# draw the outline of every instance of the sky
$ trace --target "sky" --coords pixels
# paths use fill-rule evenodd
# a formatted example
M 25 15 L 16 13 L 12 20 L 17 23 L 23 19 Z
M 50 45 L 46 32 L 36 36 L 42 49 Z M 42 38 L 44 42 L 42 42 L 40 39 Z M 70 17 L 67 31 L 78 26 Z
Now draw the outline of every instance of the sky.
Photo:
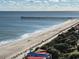
M 48 11 L 61 10 L 79 10 L 79 0 L 0 0 L 0 11 Z

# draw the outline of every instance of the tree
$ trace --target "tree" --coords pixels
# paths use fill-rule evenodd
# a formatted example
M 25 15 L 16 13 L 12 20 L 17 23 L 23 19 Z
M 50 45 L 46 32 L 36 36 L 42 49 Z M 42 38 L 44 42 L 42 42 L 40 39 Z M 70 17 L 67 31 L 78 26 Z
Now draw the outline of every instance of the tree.
M 53 49 L 48 49 L 48 51 L 47 49 L 48 53 L 52 54 L 52 59 L 59 59 L 59 54 L 57 50 Z
M 70 47 L 71 46 L 65 43 L 58 43 L 60 44 L 56 44 L 55 43 L 54 48 L 60 51 L 61 52 L 65 53 Z
M 69 59 L 79 59 L 79 54 L 73 53 L 75 54 L 70 55 Z

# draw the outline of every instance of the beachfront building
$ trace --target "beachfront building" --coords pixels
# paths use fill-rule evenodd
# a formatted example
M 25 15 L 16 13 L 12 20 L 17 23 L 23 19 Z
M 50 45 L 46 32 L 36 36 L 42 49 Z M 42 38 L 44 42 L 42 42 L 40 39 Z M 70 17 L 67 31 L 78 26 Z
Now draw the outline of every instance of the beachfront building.
M 33 52 L 31 51 L 25 55 L 24 59 L 52 59 L 51 54 L 47 52 L 45 51 L 47 50 L 38 49 L 38 50 Z

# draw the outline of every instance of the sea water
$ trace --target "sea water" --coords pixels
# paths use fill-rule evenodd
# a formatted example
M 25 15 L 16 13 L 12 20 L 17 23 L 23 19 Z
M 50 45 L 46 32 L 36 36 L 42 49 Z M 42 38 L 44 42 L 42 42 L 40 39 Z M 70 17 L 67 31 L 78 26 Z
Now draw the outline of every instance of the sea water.
M 48 27 L 54 26 L 68 20 L 69 19 L 71 19 L 66 16 L 70 15 L 68 16 L 72 16 L 73 15 L 69 13 L 68 15 L 64 13 L 62 12 L 63 13 L 59 12 L 61 13 L 53 12 L 24 12 L 26 11 L 22 12 L 18 11 L 20 12 L 15 11 L 17 12 L 7 11 L 6 12 L 2 11 L 1 13 L 0 11 L 0 44 L 3 44 L 16 41 L 19 39 L 20 40 L 24 39 L 30 36 L 32 34 L 30 33 L 35 33 L 40 32 L 43 28 L 44 30 L 45 31 L 44 27 L 45 28 L 49 28 Z M 22 18 L 23 17 L 25 18 Z

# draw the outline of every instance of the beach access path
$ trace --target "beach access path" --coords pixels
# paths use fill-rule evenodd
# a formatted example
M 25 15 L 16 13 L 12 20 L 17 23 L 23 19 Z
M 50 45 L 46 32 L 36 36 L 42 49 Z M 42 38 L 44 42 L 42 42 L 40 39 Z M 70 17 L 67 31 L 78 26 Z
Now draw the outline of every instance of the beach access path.
M 61 31 L 63 31 L 73 26 L 78 24 L 79 22 L 79 20 L 73 19 L 75 20 L 69 20 L 63 23 L 62 24 L 61 26 L 57 27 L 54 29 L 50 28 L 50 29 L 44 32 L 41 32 L 30 37 L 26 39 L 21 40 L 16 42 L 7 44 L 2 46 L 0 46 L 0 59 L 15 59 L 13 58 L 12 57 L 17 55 L 25 51 L 26 50 L 27 50 L 32 47 L 38 45 L 42 42 L 47 40 L 51 38 L 56 34 L 57 34 Z

